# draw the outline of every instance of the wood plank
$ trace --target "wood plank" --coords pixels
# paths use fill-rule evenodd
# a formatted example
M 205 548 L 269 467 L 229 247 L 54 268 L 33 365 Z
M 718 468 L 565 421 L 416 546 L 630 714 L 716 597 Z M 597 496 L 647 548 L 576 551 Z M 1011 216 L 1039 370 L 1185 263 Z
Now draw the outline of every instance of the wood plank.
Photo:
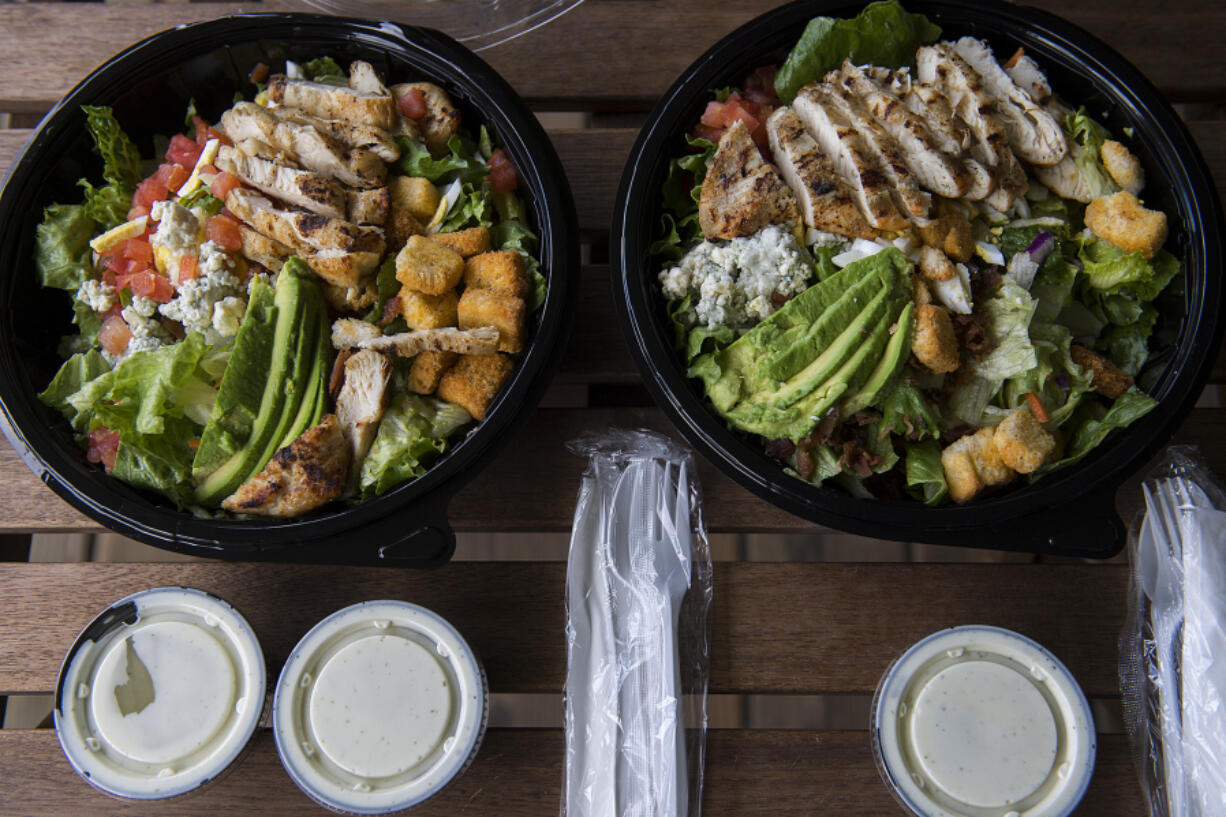
M 1124 615 L 1127 569 L 1121 565 L 720 563 L 716 565 L 710 688 L 713 693 L 761 692 L 799 694 L 871 693 L 891 661 L 916 640 L 936 630 L 967 623 L 992 624 L 1020 631 L 1044 644 L 1066 663 L 1090 696 L 1118 697 L 1117 642 Z M 546 562 L 455 563 L 431 572 L 334 567 L 204 563 L 128 563 L 0 564 L 0 694 L 53 691 L 60 662 L 80 631 L 110 602 L 147 587 L 182 584 L 215 592 L 245 614 L 259 636 L 271 671 L 276 674 L 296 642 L 314 623 L 335 610 L 362 600 L 392 598 L 418 602 L 451 620 L 483 659 L 492 692 L 560 692 L 565 674 L 563 591 L 566 565 Z
M 661 95 L 682 70 L 726 33 L 777 4 L 774 0 L 753 0 L 732 4 L 711 4 L 696 0 L 662 3 L 655 0 L 620 0 L 616 2 L 588 2 L 550 24 L 481 54 L 525 97 L 572 109 L 629 105 L 642 108 Z M 252 9 L 228 3 L 154 4 L 0 4 L 0 67 L 10 80 L 0 92 L 0 111 L 43 111 L 104 60 L 141 38 L 176 25 Z M 1157 85 L 1175 98 L 1221 98 L 1223 90 L 1219 41 L 1226 24 L 1226 9 L 1212 0 L 1198 0 L 1159 6 L 1139 0 L 1069 3 L 1058 0 L 1042 0 L 1033 4 L 1064 16 L 1105 40 L 1137 65 Z M 281 2 L 260 3 L 260 10 L 301 9 Z M 71 42 L 48 36 L 48 31 L 71 32 Z
M 769 813 L 775 817 L 808 817 L 815 813 L 862 817 L 901 813 L 876 771 L 867 731 L 710 731 L 702 812 L 709 815 L 763 814 L 763 797 L 769 797 Z M 44 815 L 134 815 L 263 814 L 272 802 L 283 817 L 329 814 L 298 791 L 280 765 L 270 730 L 258 732 L 250 752 L 235 764 L 231 772 L 193 796 L 143 805 L 106 798 L 77 777 L 65 759 L 51 730 L 0 732 L 0 755 L 5 758 L 6 774 L 0 777 L 0 803 L 22 804 L 22 812 Z M 562 776 L 563 738 L 561 730 L 497 730 L 490 730 L 470 770 L 433 799 L 413 809 L 414 817 L 462 814 L 507 817 L 537 817 L 557 810 Z M 1077 814 L 1081 817 L 1140 817 L 1145 814 L 1125 738 L 1105 734 L 1099 738 L 1096 774 Z
M 651 428 L 676 436 L 675 431 L 659 410 L 650 408 L 625 409 L 539 409 L 505 450 L 454 498 L 449 509 L 453 527 L 461 531 L 524 532 L 565 531 L 571 527 L 575 497 L 585 462 L 565 451 L 564 443 L 584 433 L 614 427 Z M 0 442 L 0 482 L 6 489 L 0 500 L 0 533 L 95 531 L 101 529 L 44 488 L 4 440 Z M 699 475 L 706 499 L 706 521 L 712 533 L 820 532 L 822 528 L 774 507 L 739 487 L 700 456 Z M 1195 409 L 1171 442 L 1200 446 L 1216 474 L 1226 474 L 1226 449 L 1219 443 L 1226 435 L 1226 408 Z M 1117 506 L 1128 520 L 1139 507 L 1139 483 L 1145 468 L 1126 482 L 1118 495 Z

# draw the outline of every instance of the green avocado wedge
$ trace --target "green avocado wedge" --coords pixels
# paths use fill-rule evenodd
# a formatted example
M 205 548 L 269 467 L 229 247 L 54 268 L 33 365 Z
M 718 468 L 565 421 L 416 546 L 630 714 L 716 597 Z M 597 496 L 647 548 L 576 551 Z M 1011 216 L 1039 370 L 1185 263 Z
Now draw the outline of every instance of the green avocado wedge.
M 905 305 L 899 317 L 880 360 L 859 391 L 847 399 L 840 408 L 841 416 L 848 417 L 877 403 L 909 357 L 913 337 L 915 318 L 915 303 L 911 302 Z

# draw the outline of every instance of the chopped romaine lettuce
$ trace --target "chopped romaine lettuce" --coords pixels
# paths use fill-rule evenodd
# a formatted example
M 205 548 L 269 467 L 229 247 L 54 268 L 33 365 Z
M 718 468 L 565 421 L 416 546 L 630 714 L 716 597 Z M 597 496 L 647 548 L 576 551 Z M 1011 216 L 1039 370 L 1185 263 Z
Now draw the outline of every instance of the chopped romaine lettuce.
M 399 162 L 399 168 L 406 175 L 426 178 L 437 185 L 444 185 L 458 179 L 463 183 L 479 186 L 489 174 L 489 167 L 471 152 L 457 135 L 448 142 L 449 153 L 437 159 L 433 158 L 424 142 L 397 135 L 396 140 L 402 152 Z
M 909 375 L 911 370 L 907 369 L 885 396 L 882 405 L 881 431 L 917 440 L 927 437 L 935 439 L 940 436 L 941 424 L 939 415 L 915 386 L 911 384 Z
M 1028 330 L 1036 307 L 1035 301 L 1025 289 L 1008 279 L 1004 279 L 995 294 L 982 304 L 982 308 L 990 318 L 989 334 L 993 344 L 990 352 L 970 365 L 977 378 L 992 381 L 1001 381 L 1027 371 L 1036 365 L 1035 351 L 1031 344 Z
M 687 135 L 686 139 L 689 146 L 697 151 L 671 160 L 662 188 L 662 211 L 659 237 L 648 250 L 652 257 L 671 262 L 678 262 L 689 247 L 701 240 L 702 236 L 698 220 L 698 203 L 707 168 L 717 148 L 716 144 L 705 138 L 692 138 Z
M 42 286 L 62 289 L 74 292 L 91 276 L 92 260 L 90 242 L 98 226 L 81 205 L 52 204 L 45 209 L 42 222 L 37 228 L 36 239 L 35 261 Z
M 1049 418 L 1049 425 L 1060 427 L 1073 415 L 1082 397 L 1091 389 L 1091 375 L 1073 361 L 1070 351 L 1073 336 L 1067 327 L 1058 324 L 1033 322 L 1029 329 L 1038 362 L 1033 369 L 1006 380 L 1002 387 L 999 404 L 1003 411 L 995 419 L 1000 419 L 1025 404 L 1027 393 L 1034 393 L 1040 400 Z
M 1153 331 L 1158 315 L 1157 310 L 1148 303 L 1140 304 L 1141 312 L 1137 319 L 1129 323 L 1123 324 L 1117 323 L 1109 327 L 1098 341 L 1097 349 L 1105 353 L 1119 366 L 1131 376 L 1136 377 L 1139 373 L 1149 357 L 1149 347 L 1148 340 Z
M 375 440 L 361 468 L 359 486 L 362 499 L 381 494 L 405 481 L 420 476 L 437 456 L 446 450 L 449 436 L 472 420 L 464 408 L 432 398 L 400 392 L 383 415 Z
M 1112 431 L 1125 427 L 1150 412 L 1158 403 L 1153 398 L 1133 387 L 1116 399 L 1106 411 L 1096 401 L 1083 401 L 1071 425 L 1072 430 L 1065 458 L 1057 462 L 1042 466 L 1032 475 L 1032 479 L 1079 461 L 1105 440 Z
M 942 504 L 948 497 L 948 488 L 941 459 L 941 449 L 939 443 L 933 440 L 928 440 L 906 446 L 905 471 L 906 482 L 913 496 L 931 506 Z
M 1084 107 L 1075 112 L 1068 113 L 1063 124 L 1070 143 L 1071 154 L 1078 171 L 1088 188 L 1093 199 L 1118 192 L 1119 188 L 1106 171 L 1101 162 L 1101 148 L 1104 141 L 1110 138 L 1110 134 L 1099 124 L 1087 115 Z
M 133 193 L 142 177 L 139 151 L 121 128 L 109 107 L 81 106 L 87 117 L 86 127 L 94 142 L 94 151 L 103 158 L 104 187 L 96 188 L 85 178 L 78 182 L 85 192 L 84 207 L 87 215 L 106 230 L 126 221 Z
M 345 72 L 333 58 L 325 55 L 308 61 L 301 66 L 304 76 L 311 81 L 320 82 L 327 78 L 339 78 L 343 80 L 347 80 Z

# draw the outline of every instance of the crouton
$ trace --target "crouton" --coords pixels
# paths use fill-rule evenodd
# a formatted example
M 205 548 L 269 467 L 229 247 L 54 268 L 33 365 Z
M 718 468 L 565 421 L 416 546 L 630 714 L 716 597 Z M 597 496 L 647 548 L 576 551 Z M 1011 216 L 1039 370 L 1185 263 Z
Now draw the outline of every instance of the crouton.
M 449 370 L 442 375 L 436 390 L 437 397 L 462 407 L 477 420 L 483 419 L 489 406 L 498 392 L 510 377 L 514 367 L 512 359 L 505 355 L 496 353 L 491 355 L 462 355 Z
M 1022 408 L 1015 411 L 1007 417 L 994 429 L 994 444 L 1001 459 L 1007 466 L 1018 473 L 1027 474 L 1036 470 L 1049 458 L 1056 448 L 1056 441 L 1052 434 L 1046 431 L 1028 408 Z
M 396 257 L 396 277 L 405 287 L 430 295 L 440 295 L 454 288 L 461 281 L 465 266 L 463 258 L 453 250 L 420 236 L 411 236 Z
M 413 392 L 424 395 L 433 394 L 437 388 L 440 380 L 447 370 L 451 368 L 460 356 L 453 352 L 437 350 L 423 352 L 415 357 L 409 373 L 408 383 L 409 387 Z
M 952 201 L 937 197 L 935 206 L 936 216 L 928 224 L 917 228 L 920 237 L 925 245 L 942 251 L 955 261 L 966 262 L 973 256 L 974 244 L 971 222 L 963 209 Z
M 390 252 L 398 252 L 407 242 L 410 237 L 423 234 L 425 230 L 421 222 L 409 211 L 393 207 L 386 222 L 387 247 Z
M 1128 252 L 1140 251 L 1144 258 L 1150 259 L 1167 239 L 1167 221 L 1165 213 L 1144 208 L 1133 193 L 1123 191 L 1115 194 L 1098 198 L 1088 204 L 1085 211 L 1085 223 L 1095 234 L 1115 246 Z
M 466 263 L 463 281 L 467 287 L 490 289 L 512 297 L 524 299 L 529 293 L 530 285 L 523 256 L 519 252 L 512 250 L 485 253 L 472 257 Z
M 946 309 L 934 304 L 917 305 L 912 351 L 921 364 L 934 373 L 941 374 L 955 371 L 959 365 L 959 349 L 951 318 Z
M 942 451 L 942 464 L 951 496 L 955 502 L 962 503 L 974 498 L 987 489 L 1008 484 L 1016 477 L 1016 472 L 1003 462 L 994 442 L 995 427 L 985 427 L 974 434 L 960 438 Z
M 394 176 L 389 179 L 388 183 L 392 212 L 406 212 L 423 224 L 429 223 L 437 211 L 441 197 L 440 191 L 433 183 L 423 177 Z
M 933 303 L 932 295 L 924 279 L 920 276 L 911 276 L 913 287 L 913 299 L 917 307 Z
M 919 268 L 922 274 L 927 280 L 936 282 L 952 280 L 956 275 L 955 267 L 947 255 L 942 250 L 929 246 L 922 246 Z
M 489 289 L 471 287 L 466 289 L 459 301 L 457 313 L 459 328 L 466 329 L 487 326 L 494 326 L 500 332 L 499 351 L 515 354 L 521 351 L 524 347 L 526 306 L 523 300 Z
M 410 329 L 432 329 L 457 326 L 459 296 L 453 289 L 441 295 L 429 295 L 406 287 L 402 288 L 399 295 L 401 302 L 401 314 Z
M 447 233 L 436 233 L 429 236 L 430 240 L 447 247 L 467 259 L 489 251 L 491 244 L 490 232 L 488 228 L 479 226 L 468 229 Z
M 1138 158 L 1124 145 L 1114 140 L 1107 140 L 1102 145 L 1100 154 L 1103 165 L 1109 176 L 1124 190 L 1134 195 L 1139 194 L 1144 186 L 1144 171 Z
M 1073 361 L 1091 373 L 1093 389 L 1111 399 L 1115 399 L 1134 385 L 1134 379 L 1108 359 L 1082 346 L 1074 344 L 1070 350 Z

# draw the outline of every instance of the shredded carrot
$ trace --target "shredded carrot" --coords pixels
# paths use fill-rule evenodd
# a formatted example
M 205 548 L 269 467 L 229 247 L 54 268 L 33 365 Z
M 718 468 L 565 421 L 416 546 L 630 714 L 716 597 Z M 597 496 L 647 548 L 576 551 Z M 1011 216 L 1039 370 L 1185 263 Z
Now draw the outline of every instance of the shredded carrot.
M 200 445 L 200 441 L 197 437 L 197 439 L 192 439 L 188 441 L 188 446 L 193 450 L 197 450 Z
M 1048 422 L 1049 418 L 1037 394 L 1033 392 L 1028 392 L 1025 396 L 1029 407 L 1032 413 L 1040 423 L 1044 423 Z
M 1009 60 L 1002 65 L 1006 69 L 1012 68 L 1024 54 L 1024 48 L 1019 47 Z

